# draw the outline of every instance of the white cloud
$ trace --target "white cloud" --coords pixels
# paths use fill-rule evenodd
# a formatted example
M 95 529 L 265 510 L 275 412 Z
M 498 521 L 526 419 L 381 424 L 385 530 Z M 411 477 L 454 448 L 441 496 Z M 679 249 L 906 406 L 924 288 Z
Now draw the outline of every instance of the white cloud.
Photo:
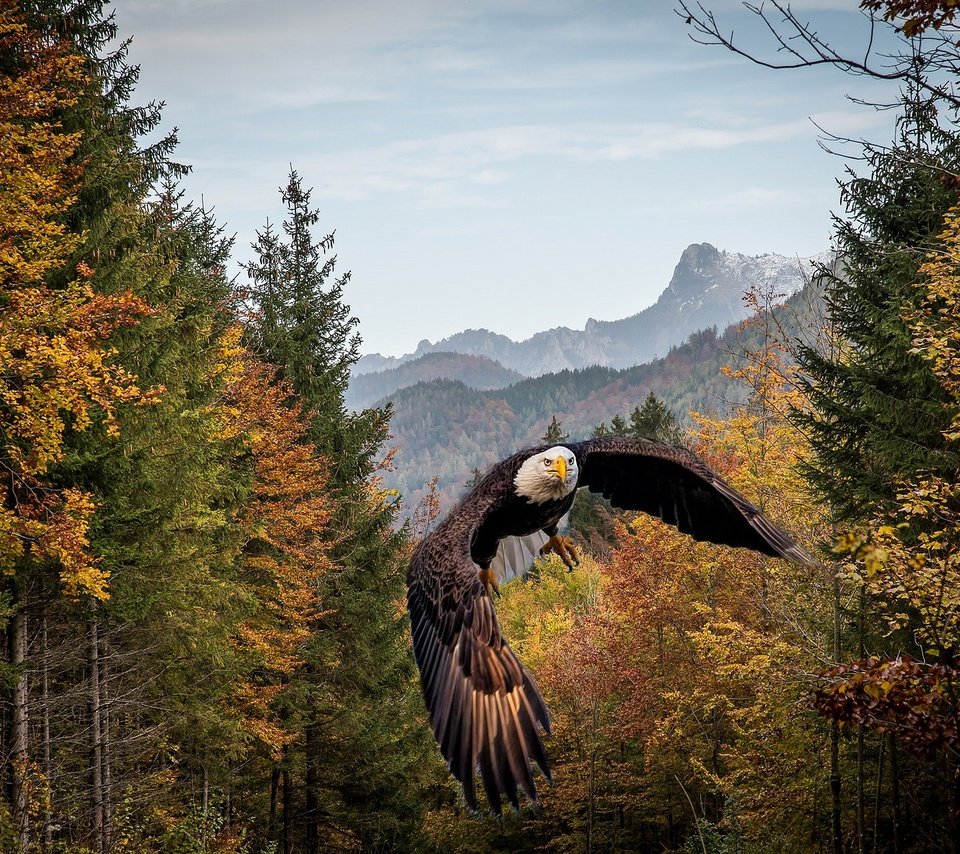
M 322 177 L 325 196 L 356 201 L 380 193 L 403 192 L 425 192 L 441 181 L 451 186 L 502 184 L 510 179 L 509 165 L 528 158 L 560 158 L 586 163 L 615 162 L 654 158 L 684 151 L 713 150 L 760 143 L 776 143 L 818 135 L 809 118 L 769 123 L 738 124 L 732 127 L 704 127 L 667 121 L 639 123 L 584 123 L 565 125 L 517 125 L 393 142 L 380 146 L 314 155 L 301 162 L 304 169 Z M 826 111 L 811 118 L 819 125 L 835 133 L 853 135 L 877 126 L 876 113 L 851 114 Z

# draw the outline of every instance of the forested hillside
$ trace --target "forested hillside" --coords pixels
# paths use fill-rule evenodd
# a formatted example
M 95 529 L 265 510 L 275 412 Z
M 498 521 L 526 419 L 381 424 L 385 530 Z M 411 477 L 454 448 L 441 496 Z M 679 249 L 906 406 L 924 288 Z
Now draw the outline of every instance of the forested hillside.
M 491 359 L 459 353 L 436 352 L 426 354 L 416 360 L 382 372 L 359 374 L 351 377 L 346 394 L 346 405 L 352 409 L 360 409 L 374 404 L 401 388 L 408 387 L 421 381 L 442 378 L 457 379 L 472 388 L 483 390 L 501 388 L 522 379 L 521 375 L 500 365 Z
M 159 105 L 137 106 L 137 71 L 102 0 L 0 0 L 0 630 L 0 851 L 18 854 L 309 854 L 324 852 L 912 852 L 957 851 L 960 834 L 960 186 L 959 98 L 940 82 L 960 74 L 953 3 L 862 3 L 892 16 L 906 45 L 883 69 L 902 78 L 896 138 L 862 146 L 861 171 L 843 182 L 834 237 L 840 262 L 780 310 L 761 291 L 747 296 L 756 318 L 743 327 L 698 332 L 659 361 L 628 369 L 565 370 L 487 393 L 447 379 L 412 386 L 387 405 L 349 411 L 344 395 L 359 352 L 358 323 L 348 305 L 351 285 L 308 187 L 296 168 L 277 176 L 283 223 L 263 225 L 237 281 L 226 274 L 236 248 L 211 210 L 184 195 L 175 134 L 165 132 Z M 483 465 L 525 443 L 612 432 L 683 442 L 823 562 L 810 567 L 697 541 L 645 515 L 614 512 L 599 499 L 581 496 L 571 519 L 583 560 L 573 569 L 542 558 L 494 602 L 504 636 L 535 677 L 553 716 L 547 747 L 553 785 L 537 777 L 542 799 L 500 818 L 469 811 L 443 763 L 427 721 L 411 646 L 403 583 L 412 549 L 438 517 L 437 477 L 446 501 Z M 704 41 L 727 38 L 712 15 L 679 4 Z M 793 49 L 824 44 L 784 7 L 773 4 L 800 36 Z
M 418 383 L 379 402 L 392 405 L 391 445 L 396 448 L 391 470 L 384 475 L 384 484 L 402 494 L 408 514 L 432 491 L 444 511 L 461 495 L 475 468 L 482 470 L 518 448 L 539 444 L 552 418 L 557 418 L 566 433 L 575 440 L 588 437 L 601 423 L 628 416 L 651 392 L 686 424 L 692 411 L 727 414 L 743 403 L 749 391 L 729 372 L 767 336 L 789 340 L 816 337 L 823 320 L 823 306 L 818 286 L 812 283 L 782 305 L 769 304 L 769 295 L 751 294 L 752 308 L 763 310 L 745 323 L 728 327 L 721 335 L 713 328 L 692 334 L 684 345 L 673 347 L 665 358 L 624 370 L 601 367 L 567 370 L 523 380 L 503 389 L 482 392 L 461 382 L 445 380 Z

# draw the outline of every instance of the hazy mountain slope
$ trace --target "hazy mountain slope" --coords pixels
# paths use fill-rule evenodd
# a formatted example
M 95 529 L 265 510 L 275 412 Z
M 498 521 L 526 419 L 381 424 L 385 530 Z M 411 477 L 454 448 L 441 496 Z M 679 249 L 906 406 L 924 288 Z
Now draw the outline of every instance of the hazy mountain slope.
M 393 368 L 435 351 L 456 352 L 487 357 L 527 377 L 593 365 L 630 367 L 664 355 L 671 346 L 682 342 L 694 331 L 712 326 L 722 328 L 746 317 L 749 311 L 741 296 L 750 288 L 781 294 L 781 300 L 802 289 L 814 262 L 826 260 L 826 254 L 803 260 L 772 254 L 755 257 L 720 251 L 708 243 L 691 245 L 683 252 L 669 284 L 655 304 L 630 317 L 614 321 L 588 320 L 583 331 L 560 327 L 541 332 L 520 343 L 483 329 L 466 330 L 435 343 L 423 340 L 413 354 L 392 359 L 378 354 L 364 356 L 355 368 L 354 375 Z
M 521 374 L 507 369 L 489 358 L 461 353 L 437 352 L 426 354 L 417 359 L 402 364 L 397 367 L 379 372 L 363 374 L 352 377 L 345 399 L 348 407 L 355 410 L 366 407 L 399 389 L 413 385 L 420 381 L 436 379 L 458 379 L 473 389 L 486 390 L 501 388 L 516 382 L 523 378 Z
M 573 439 L 586 438 L 597 424 L 628 413 L 652 391 L 683 419 L 691 409 L 724 412 L 731 404 L 745 399 L 747 390 L 723 374 L 723 367 L 735 360 L 735 354 L 760 348 L 760 332 L 757 328 L 731 326 L 722 335 L 711 329 L 695 333 L 663 358 L 627 369 L 600 367 L 564 371 L 524 380 L 504 389 L 482 392 L 457 381 L 443 380 L 419 383 L 389 396 L 395 411 L 391 423 L 392 443 L 397 449 L 394 471 L 388 473 L 384 485 L 400 490 L 407 513 L 416 505 L 431 477 L 438 476 L 441 504 L 445 511 L 461 493 L 474 468 L 482 469 L 519 448 L 537 443 L 554 414 Z M 779 320 L 792 334 L 815 321 L 817 299 L 811 287 L 775 310 Z

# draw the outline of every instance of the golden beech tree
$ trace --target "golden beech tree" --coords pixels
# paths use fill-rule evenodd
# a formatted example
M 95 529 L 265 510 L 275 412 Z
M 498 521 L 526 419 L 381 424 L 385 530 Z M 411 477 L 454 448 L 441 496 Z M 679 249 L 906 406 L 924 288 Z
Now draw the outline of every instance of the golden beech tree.
M 58 111 L 75 103 L 85 79 L 82 58 L 59 44 L 48 45 L 28 29 L 15 0 L 0 0 L 0 54 L 5 61 L 0 73 L 0 188 L 0 279 L 5 286 L 40 282 L 47 271 L 60 265 L 81 237 L 68 234 L 59 217 L 70 204 L 80 168 L 70 160 L 80 141 L 79 133 L 66 134 L 55 118 Z
M 584 682 L 602 716 L 583 720 L 579 737 L 588 741 L 603 733 L 607 810 L 623 809 L 642 825 L 641 843 L 677 845 L 681 823 L 705 819 L 756 844 L 776 843 L 783 850 L 804 850 L 814 818 L 815 791 L 827 778 L 824 764 L 809 762 L 824 746 L 826 733 L 813 727 L 806 701 L 809 672 L 827 658 L 831 610 L 831 579 L 826 572 L 803 569 L 749 552 L 699 543 L 642 513 L 617 526 L 617 547 L 608 566 L 603 567 L 596 610 L 557 643 L 558 655 L 540 669 L 547 691 Z M 752 390 L 748 404 L 727 419 L 695 416 L 695 448 L 718 472 L 807 544 L 823 538 L 824 523 L 795 467 L 807 447 L 785 416 L 796 397 L 782 353 L 770 336 L 761 350 L 732 372 Z M 791 841 L 766 835 L 802 817 L 802 827 Z M 597 786 L 598 774 L 579 776 Z
M 89 549 L 88 532 L 95 505 L 89 493 L 57 483 L 52 468 L 63 458 L 66 435 L 100 425 L 108 442 L 117 435 L 116 407 L 146 401 L 133 376 L 114 363 L 107 339 L 121 326 L 136 323 L 152 309 L 129 292 L 98 296 L 89 283 L 94 271 L 80 263 L 64 288 L 49 287 L 44 277 L 63 268 L 82 237 L 66 230 L 63 217 L 74 201 L 83 166 L 73 159 L 81 136 L 64 132 L 57 117 L 77 101 L 80 89 L 87 84 L 81 59 L 64 43 L 52 42 L 28 28 L 14 0 L 0 0 L 0 331 L 0 570 L 3 580 L 2 593 L 9 608 L 9 662 L 13 670 L 4 775 L 10 782 L 10 801 L 19 851 L 26 851 L 31 837 L 31 792 L 40 791 L 30 753 L 30 702 L 27 661 L 29 604 L 43 573 L 58 573 L 64 594 L 72 598 L 107 599 L 109 578 Z
M 151 309 L 132 294 L 96 295 L 88 282 L 94 271 L 81 263 L 72 282 L 62 290 L 48 287 L 43 280 L 45 273 L 63 266 L 80 238 L 65 231 L 61 216 L 69 208 L 80 172 L 71 159 L 79 142 L 78 135 L 64 133 L 55 118 L 59 110 L 74 103 L 84 79 L 81 60 L 60 44 L 49 45 L 26 27 L 13 0 L 0 3 L 0 48 L 9 64 L 0 71 L 0 372 L 0 561 L 8 574 L 22 557 L 53 561 L 59 566 L 66 593 L 106 597 L 106 577 L 87 553 L 86 532 L 94 504 L 79 490 L 57 490 L 42 479 L 52 465 L 61 459 L 66 431 L 87 429 L 95 420 L 104 424 L 108 434 L 115 434 L 115 407 L 122 403 L 146 400 L 131 375 L 110 361 L 109 336 L 118 326 L 135 323 Z

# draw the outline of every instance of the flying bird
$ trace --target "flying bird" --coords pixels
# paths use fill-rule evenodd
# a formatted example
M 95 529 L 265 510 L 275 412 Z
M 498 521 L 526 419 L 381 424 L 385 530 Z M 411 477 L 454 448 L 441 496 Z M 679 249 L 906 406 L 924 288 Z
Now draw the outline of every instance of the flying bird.
M 811 566 L 817 562 L 689 450 L 648 440 L 608 437 L 575 443 L 524 450 L 496 464 L 419 545 L 412 556 L 407 582 L 414 651 L 432 730 L 452 774 L 461 784 L 468 807 L 477 810 L 476 781 L 477 768 L 492 812 L 500 814 L 502 797 L 519 810 L 519 790 L 533 803 L 537 798 L 533 763 L 550 779 L 550 769 L 539 730 L 549 733 L 551 720 L 538 688 L 501 633 L 491 597 L 502 581 L 523 572 L 539 553 L 555 552 L 570 567 L 579 560 L 571 540 L 560 533 L 562 521 L 573 505 L 578 487 L 603 495 L 616 508 L 649 513 L 697 539 L 741 547 Z

